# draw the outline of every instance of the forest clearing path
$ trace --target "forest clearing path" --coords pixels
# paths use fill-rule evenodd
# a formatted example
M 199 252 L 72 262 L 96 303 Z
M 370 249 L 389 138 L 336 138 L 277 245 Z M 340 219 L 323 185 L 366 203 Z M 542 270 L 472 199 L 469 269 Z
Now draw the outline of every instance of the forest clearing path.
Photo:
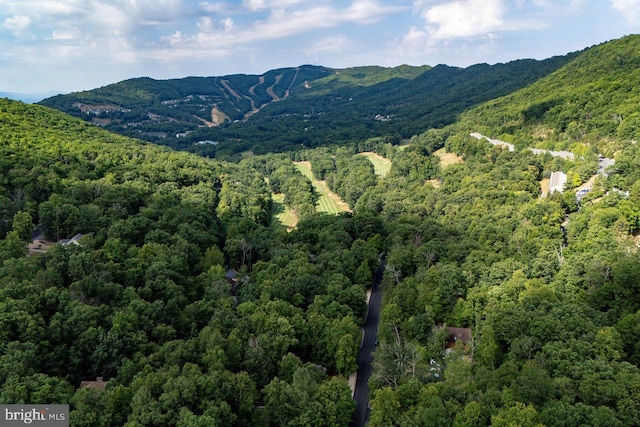
M 277 102 L 281 100 L 274 91 L 273 88 L 275 86 L 280 82 L 283 76 L 281 73 L 280 75 L 276 76 L 274 84 L 270 86 L 266 89 L 267 94 L 271 95 L 272 101 L 273 102 Z
M 249 90 L 248 90 L 251 95 L 256 96 L 255 92 L 255 88 L 265 82 L 265 76 L 263 75 L 261 76 L 259 76 L 259 82 L 249 88 Z

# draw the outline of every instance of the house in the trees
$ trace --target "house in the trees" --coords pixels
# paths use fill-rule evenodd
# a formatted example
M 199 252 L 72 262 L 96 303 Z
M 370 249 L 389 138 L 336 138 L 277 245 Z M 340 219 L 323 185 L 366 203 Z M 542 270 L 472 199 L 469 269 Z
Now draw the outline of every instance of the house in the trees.
M 82 381 L 80 384 L 80 388 L 93 388 L 102 390 L 106 390 L 106 386 L 108 382 L 103 380 L 103 377 L 97 377 L 96 380 Z
M 455 347 L 456 343 L 460 341 L 465 349 L 472 338 L 472 332 L 470 328 L 447 327 L 448 336 L 446 346 L 447 349 Z
M 225 275 L 225 277 L 226 281 L 231 285 L 230 294 L 235 297 L 237 290 L 237 285 L 239 284 L 238 275 L 239 274 L 236 270 L 232 269 L 228 269 Z
M 63 246 L 67 246 L 71 244 L 78 245 L 80 244 L 80 240 L 83 236 L 83 234 L 79 233 L 69 239 L 62 239 L 58 241 L 59 244 Z
M 226 278 L 227 282 L 233 286 L 235 286 L 235 285 L 237 281 L 238 273 L 237 271 L 233 269 L 228 269 L 225 275 L 225 280 Z

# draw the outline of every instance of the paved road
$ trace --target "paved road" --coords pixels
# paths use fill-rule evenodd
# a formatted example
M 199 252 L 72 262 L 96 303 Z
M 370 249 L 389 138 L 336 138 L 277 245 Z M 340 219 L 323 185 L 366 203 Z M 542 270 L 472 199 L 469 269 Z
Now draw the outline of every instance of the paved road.
M 492 139 L 476 132 L 473 132 L 469 135 L 477 139 L 486 139 L 487 141 L 493 145 L 504 147 L 508 149 L 508 151 L 512 151 L 516 150 L 514 145 L 500 140 L 494 139 Z
M 358 366 L 357 375 L 357 380 L 354 395 L 354 399 L 357 405 L 353 420 L 350 425 L 354 427 L 364 427 L 369 417 L 368 399 L 369 391 L 368 381 L 372 372 L 373 353 L 375 349 L 376 335 L 378 327 L 380 309 L 382 296 L 382 292 L 380 286 L 385 269 L 385 257 L 383 255 L 374 280 L 368 306 L 366 322 L 364 326 L 364 336 L 362 344 L 357 356 L 357 362 Z

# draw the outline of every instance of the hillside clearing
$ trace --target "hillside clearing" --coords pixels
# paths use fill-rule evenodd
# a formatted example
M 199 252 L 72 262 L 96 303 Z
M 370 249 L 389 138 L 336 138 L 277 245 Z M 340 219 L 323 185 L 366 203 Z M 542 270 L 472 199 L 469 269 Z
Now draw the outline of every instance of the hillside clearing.
M 453 153 L 446 152 L 445 148 L 442 148 L 432 153 L 437 156 L 440 157 L 442 166 L 448 166 L 454 164 L 461 163 L 463 162 L 463 158 Z
M 351 211 L 347 203 L 346 203 L 336 194 L 329 189 L 325 181 L 316 180 L 311 169 L 311 163 L 308 161 L 302 161 L 300 162 L 294 162 L 297 169 L 312 182 L 314 190 L 318 197 L 316 204 L 316 210 L 319 212 L 324 212 L 334 214 Z
M 58 244 L 52 241 L 44 240 L 44 236 L 42 239 L 38 238 L 34 240 L 28 244 L 28 250 L 27 257 L 38 253 L 44 253 Z
M 550 179 L 548 178 L 544 178 L 540 181 L 541 191 L 541 196 L 546 196 L 549 192 Z
M 396 146 L 397 149 L 402 151 L 409 147 L 411 143 L 411 140 L 409 139 L 402 139 L 400 142 L 400 144 Z
M 211 111 L 211 123 L 213 127 L 218 126 L 228 120 L 228 116 L 223 112 L 220 110 L 215 106 L 214 106 Z
M 441 184 L 439 180 L 435 179 L 431 179 L 433 180 L 429 180 L 425 181 L 425 184 L 431 184 L 435 189 L 440 188 L 442 184 Z
M 387 176 L 390 171 L 391 167 L 391 161 L 388 159 L 376 153 L 372 152 L 363 152 L 359 154 L 365 157 L 373 164 L 375 173 L 378 177 L 383 178 Z

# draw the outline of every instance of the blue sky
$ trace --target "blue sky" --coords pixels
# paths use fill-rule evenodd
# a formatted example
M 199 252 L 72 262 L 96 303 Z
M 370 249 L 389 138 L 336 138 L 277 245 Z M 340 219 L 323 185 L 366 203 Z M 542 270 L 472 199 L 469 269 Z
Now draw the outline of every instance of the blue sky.
M 160 79 L 190 76 L 215 76 L 238 73 L 259 74 L 273 68 L 312 64 L 338 68 L 362 65 L 447 65 L 466 66 L 483 62 L 494 63 L 523 58 L 543 59 L 555 55 L 560 55 L 632 33 L 640 33 L 640 0 L 339 0 L 0 0 L 0 92 L 61 93 L 94 88 L 133 77 L 146 76 Z

